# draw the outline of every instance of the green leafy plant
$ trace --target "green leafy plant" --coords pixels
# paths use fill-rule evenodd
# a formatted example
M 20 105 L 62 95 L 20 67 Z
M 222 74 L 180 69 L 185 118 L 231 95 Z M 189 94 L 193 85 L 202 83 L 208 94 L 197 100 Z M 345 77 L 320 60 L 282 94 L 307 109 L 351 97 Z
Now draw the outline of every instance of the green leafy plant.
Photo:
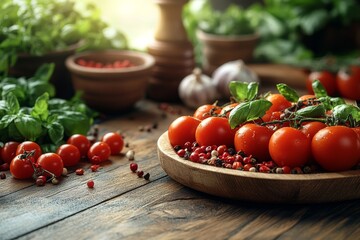
M 26 54 L 38 56 L 51 52 L 62 50 L 79 43 L 79 51 L 87 49 L 122 48 L 126 48 L 127 44 L 125 36 L 120 32 L 110 26 L 102 20 L 99 10 L 93 5 L 82 5 L 81 3 L 70 0 L 40 0 L 24 1 L 4 0 L 0 2 L 0 14 L 2 18 L 0 22 L 0 72 L 5 72 L 16 63 L 17 54 Z
M 203 11 L 205 11 L 203 15 L 199 18 L 199 22 L 198 27 L 204 32 L 212 34 L 225 36 L 230 35 L 230 36 L 235 35 L 253 34 L 256 30 L 256 27 L 252 25 L 252 22 L 246 13 L 244 9 L 237 5 L 231 5 L 223 12 L 214 10 L 209 4 Z
M 69 100 L 54 98 L 55 92 L 54 87 L 48 82 L 54 69 L 54 64 L 45 64 L 36 73 L 34 77 L 28 79 L 3 77 L 0 81 L 1 100 L 0 101 L 0 142 L 17 141 L 24 141 L 26 140 L 35 141 L 42 145 L 44 151 L 53 151 L 70 136 L 76 133 L 87 135 L 97 113 L 87 107 L 80 99 L 80 95 L 76 95 Z
M 265 0 L 260 4 L 253 4 L 246 9 L 240 10 L 236 10 L 236 6 L 231 6 L 228 11 L 221 13 L 213 10 L 208 0 L 191 0 L 185 8 L 183 18 L 189 37 L 197 47 L 197 41 L 195 33 L 197 28 L 202 28 L 206 31 L 216 34 L 230 35 L 243 30 L 247 29 L 242 23 L 242 19 L 248 19 L 248 23 L 260 36 L 260 41 L 255 51 L 255 60 L 260 61 L 291 64 L 304 67 L 313 66 L 316 61 L 324 56 L 329 54 L 346 59 L 358 56 L 359 52 L 352 49 L 346 49 L 350 45 L 347 43 L 342 45 L 344 49 L 317 49 L 309 44 L 309 38 L 313 42 L 321 42 L 320 38 L 324 37 L 326 28 L 338 29 L 345 28 L 360 22 L 360 4 L 355 0 L 321 0 L 317 1 L 309 0 Z M 201 51 L 196 51 L 198 62 L 201 63 Z M 233 16 L 238 16 L 238 20 L 229 20 Z M 207 19 L 206 23 L 201 23 L 203 19 Z M 224 16 L 224 20 L 220 20 L 220 16 Z M 322 47 L 324 44 L 319 43 L 318 46 Z M 337 36 L 340 40 L 342 36 Z

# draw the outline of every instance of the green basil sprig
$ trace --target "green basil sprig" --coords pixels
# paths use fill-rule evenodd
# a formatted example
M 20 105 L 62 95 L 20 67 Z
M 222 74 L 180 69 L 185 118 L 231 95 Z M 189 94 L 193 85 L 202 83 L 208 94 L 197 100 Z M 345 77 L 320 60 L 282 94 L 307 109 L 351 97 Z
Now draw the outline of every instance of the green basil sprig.
M 271 107 L 272 103 L 269 101 L 265 99 L 256 99 L 258 100 L 254 100 L 246 102 L 241 103 L 237 106 L 230 112 L 229 118 L 230 128 L 234 128 L 241 124 L 246 122 L 249 121 L 255 120 L 265 115 L 266 111 Z

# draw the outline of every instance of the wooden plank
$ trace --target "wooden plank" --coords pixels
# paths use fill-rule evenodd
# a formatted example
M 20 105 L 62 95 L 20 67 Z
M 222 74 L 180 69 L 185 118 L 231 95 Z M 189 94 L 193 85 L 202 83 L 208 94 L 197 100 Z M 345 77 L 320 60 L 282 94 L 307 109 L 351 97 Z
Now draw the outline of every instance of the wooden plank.
M 95 206 L 24 236 L 22 239 L 32 239 L 40 236 L 45 239 L 55 237 L 61 228 L 61 237 L 65 239 L 75 237 L 80 239 L 99 238 L 128 239 L 272 239 L 342 239 L 346 238 L 351 239 L 357 237 L 360 212 L 353 209 L 358 209 L 358 201 L 331 204 L 315 205 L 285 205 L 257 204 L 239 201 L 234 201 L 218 198 L 197 192 L 178 184 L 167 177 L 163 177 L 143 186 Z
M 99 172 L 91 172 L 89 168 L 90 163 L 83 163 L 85 171 L 85 175 L 81 176 L 75 175 L 73 171 L 56 186 L 49 184 L 43 187 L 37 187 L 30 181 L 18 181 L 10 177 L 1 181 L 0 214 L 0 222 L 2 226 L 0 229 L 0 236 L 6 239 L 17 237 L 70 216 L 115 197 L 149 183 L 145 180 L 139 178 L 129 170 L 129 160 L 123 155 L 112 157 L 110 161 L 105 162 Z M 99 126 L 101 136 L 104 132 L 120 130 L 125 136 L 125 142 L 129 142 L 129 147 L 123 150 L 123 154 L 129 149 L 135 149 L 135 160 L 144 171 L 151 174 L 150 179 L 156 179 L 166 175 L 159 165 L 156 149 L 156 142 L 158 138 L 167 128 L 170 122 L 179 115 L 169 114 L 167 118 L 162 117 L 163 113 L 157 109 L 157 104 L 153 103 L 144 102 L 138 111 L 102 122 Z M 159 123 L 157 129 L 151 129 L 151 132 L 143 131 L 139 131 L 139 126 L 153 124 L 155 120 Z M 96 187 L 92 189 L 87 188 L 86 182 L 90 179 L 94 179 Z

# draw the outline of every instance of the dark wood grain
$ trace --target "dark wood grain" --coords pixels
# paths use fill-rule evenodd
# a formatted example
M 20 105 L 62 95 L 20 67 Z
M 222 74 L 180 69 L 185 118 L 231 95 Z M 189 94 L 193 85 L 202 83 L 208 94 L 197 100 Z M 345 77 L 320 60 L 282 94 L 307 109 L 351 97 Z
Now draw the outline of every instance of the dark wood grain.
M 176 183 L 166 176 L 148 183 L 142 187 L 114 198 L 27 235 L 23 239 L 31 239 L 35 237 L 50 238 L 60 229 L 62 238 L 71 238 L 78 235 L 80 239 L 99 238 L 126 239 L 257 239 L 326 239 L 356 239 L 358 232 L 357 223 L 360 213 L 351 211 L 359 202 L 351 202 L 334 204 L 297 206 L 291 205 L 264 205 L 245 202 L 236 202 L 215 197 L 191 190 Z
M 36 187 L 32 181 L 15 181 L 9 174 L 6 180 L 0 180 L 0 239 L 169 239 L 357 239 L 360 232 L 360 201 L 352 201 L 323 204 L 300 205 L 276 204 L 260 204 L 243 201 L 237 201 L 216 197 L 190 189 L 172 180 L 161 167 L 156 150 L 156 140 L 167 128 L 169 123 L 179 115 L 169 114 L 163 119 L 163 112 L 159 110 L 157 103 L 142 101 L 134 111 L 116 116 L 110 116 L 99 123 L 100 133 L 120 130 L 129 146 L 123 150 L 123 154 L 115 157 L 103 164 L 99 172 L 92 173 L 89 169 L 90 163 L 82 162 L 86 175 L 78 176 L 70 168 L 70 174 L 62 179 L 59 185 L 48 184 L 43 187 Z M 129 148 L 135 150 L 135 160 L 144 171 L 151 174 L 149 181 L 138 177 L 129 170 L 129 161 L 124 155 Z M 155 123 L 158 122 L 158 128 L 140 132 L 139 127 Z M 86 183 L 89 179 L 95 180 L 95 189 L 87 188 Z M 181 108 L 183 115 L 190 112 Z M 246 191 L 252 191 L 251 187 Z

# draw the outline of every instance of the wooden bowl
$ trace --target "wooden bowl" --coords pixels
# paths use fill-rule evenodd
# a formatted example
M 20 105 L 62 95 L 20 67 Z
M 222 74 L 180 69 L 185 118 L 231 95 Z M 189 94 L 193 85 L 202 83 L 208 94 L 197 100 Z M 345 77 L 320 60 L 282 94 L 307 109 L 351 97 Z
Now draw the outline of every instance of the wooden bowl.
M 165 172 L 174 180 L 186 186 L 199 191 L 213 195 L 233 199 L 257 202 L 278 203 L 311 203 L 332 202 L 356 199 L 360 198 L 360 170 L 332 173 L 302 174 L 278 174 L 251 172 L 223 168 L 195 163 L 178 157 L 169 142 L 167 131 L 159 137 L 157 144 L 160 163 Z
M 198 30 L 196 33 L 199 40 L 202 46 L 203 57 L 203 61 L 206 65 L 218 67 L 227 62 L 241 59 L 246 63 L 251 62 L 253 55 L 255 49 L 259 40 L 259 35 L 257 34 L 240 35 L 234 36 L 223 36 L 205 33 L 205 32 Z M 207 69 L 205 65 L 204 69 L 206 73 L 207 72 L 212 73 L 212 69 Z
M 104 51 L 96 51 L 80 53 L 67 58 L 66 65 L 70 72 L 72 77 L 72 82 L 75 90 L 83 92 L 83 99 L 89 106 L 96 110 L 103 112 L 119 112 L 128 110 L 132 108 L 138 100 L 142 99 L 145 95 L 148 81 L 151 76 L 151 71 L 155 61 L 151 55 L 142 52 L 119 50 L 106 50 Z M 78 59 L 91 60 L 104 63 L 119 60 L 129 60 L 135 66 L 123 68 L 94 68 L 82 66 L 76 63 Z

